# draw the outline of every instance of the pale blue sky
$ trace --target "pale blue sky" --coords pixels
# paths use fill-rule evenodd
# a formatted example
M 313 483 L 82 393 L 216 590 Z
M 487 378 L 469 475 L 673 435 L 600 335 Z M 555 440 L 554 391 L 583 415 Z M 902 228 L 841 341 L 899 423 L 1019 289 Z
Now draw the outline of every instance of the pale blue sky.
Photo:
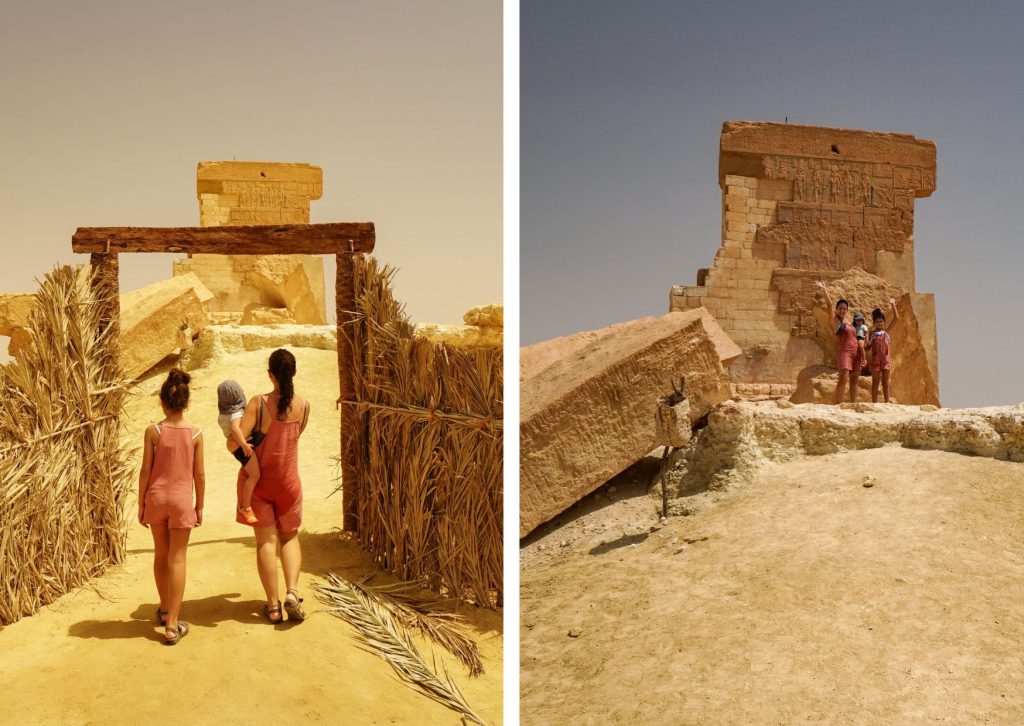
M 1023 6 L 1012 3 L 890 2 L 829 3 L 540 1 L 524 0 L 521 5 L 521 320 L 523 344 L 666 311 L 670 285 L 695 282 L 696 269 L 709 266 L 719 245 L 721 201 L 717 180 L 718 140 L 723 120 L 769 120 L 909 133 L 937 142 L 939 188 L 930 198 L 916 200 L 915 233 L 918 290 L 936 293 L 942 402 L 950 407 L 1024 402 L 1024 381 L 1017 367 L 1024 351 L 1018 320 L 1018 287 L 1024 264 L 1021 170 L 1024 166 Z

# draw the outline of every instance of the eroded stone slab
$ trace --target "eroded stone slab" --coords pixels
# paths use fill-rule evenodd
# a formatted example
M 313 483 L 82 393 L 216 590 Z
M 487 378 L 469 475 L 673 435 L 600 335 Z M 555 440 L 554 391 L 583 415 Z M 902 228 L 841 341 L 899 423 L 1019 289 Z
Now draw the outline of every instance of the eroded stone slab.
M 684 376 L 691 417 L 694 421 L 731 395 L 726 368 L 741 352 L 705 310 L 642 319 L 614 326 L 615 332 L 607 335 L 595 330 L 588 345 L 567 347 L 568 353 L 521 382 L 520 537 L 565 509 L 655 448 L 657 399 L 672 391 L 671 382 Z

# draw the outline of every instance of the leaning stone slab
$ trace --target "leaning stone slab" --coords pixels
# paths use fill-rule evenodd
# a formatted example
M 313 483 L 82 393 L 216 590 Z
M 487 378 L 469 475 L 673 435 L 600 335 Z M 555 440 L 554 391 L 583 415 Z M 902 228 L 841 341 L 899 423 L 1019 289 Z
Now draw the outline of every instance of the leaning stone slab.
M 136 379 L 166 357 L 189 345 L 191 338 L 210 323 L 203 302 L 213 298 L 212 294 L 193 274 L 162 281 L 125 295 L 121 297 L 121 363 L 129 379 Z
M 521 384 L 521 476 L 520 537 L 525 536 L 541 523 L 552 518 L 642 457 L 655 446 L 658 398 L 672 391 L 672 382 L 684 376 L 691 421 L 706 415 L 714 405 L 731 397 L 726 366 L 742 353 L 707 311 L 699 309 L 637 320 L 615 326 L 615 333 L 606 336 L 595 330 L 592 341 L 546 366 Z

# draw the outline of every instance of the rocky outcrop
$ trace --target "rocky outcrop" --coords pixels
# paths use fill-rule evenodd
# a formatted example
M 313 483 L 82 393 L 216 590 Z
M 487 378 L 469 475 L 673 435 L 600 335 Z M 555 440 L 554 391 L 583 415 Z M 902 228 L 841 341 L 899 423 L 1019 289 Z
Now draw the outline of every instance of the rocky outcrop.
M 639 459 L 655 446 L 657 399 L 672 392 L 672 382 L 684 377 L 691 419 L 695 421 L 731 394 L 726 367 L 741 352 L 705 310 L 637 320 L 617 326 L 614 334 L 606 335 L 596 331 L 590 344 L 579 347 L 522 382 L 520 410 L 520 537 L 554 516 Z
M 686 448 L 675 453 L 667 476 L 670 495 L 680 496 L 708 489 L 723 489 L 746 482 L 752 473 L 773 462 L 788 461 L 799 457 L 890 446 L 940 450 L 1024 463 L 1024 406 L 965 409 L 940 409 L 932 405 L 907 405 L 860 403 L 836 406 L 808 404 L 795 405 L 785 400 L 763 402 L 727 402 L 717 407 L 708 418 L 707 424 Z
M 16 356 L 31 345 L 31 339 L 27 331 L 28 321 L 35 304 L 35 294 L 6 294 L 0 296 L 0 335 L 5 335 L 11 338 L 8 348 L 9 355 Z
M 426 323 L 415 323 L 414 334 L 418 337 L 426 338 L 432 342 L 451 346 L 457 348 L 503 348 L 503 308 L 500 303 L 472 308 L 463 315 L 464 325 L 457 325 Z
M 466 325 L 475 326 L 485 328 L 503 328 L 503 305 L 499 303 L 473 307 L 464 314 L 463 320 Z

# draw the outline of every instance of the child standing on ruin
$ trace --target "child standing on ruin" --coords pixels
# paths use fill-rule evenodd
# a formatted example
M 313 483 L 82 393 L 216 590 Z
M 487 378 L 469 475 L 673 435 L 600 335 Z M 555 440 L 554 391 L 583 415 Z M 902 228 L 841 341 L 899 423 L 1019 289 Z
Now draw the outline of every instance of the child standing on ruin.
M 251 507 L 253 492 L 260 478 L 260 470 L 258 461 L 254 454 L 253 446 L 258 446 L 264 436 L 258 429 L 254 430 L 252 437 L 247 441 L 240 430 L 240 422 L 246 406 L 246 398 L 240 385 L 235 380 L 228 380 L 221 383 L 217 388 L 219 416 L 218 421 L 227 440 L 227 448 L 239 462 L 248 474 L 241 491 L 237 507 L 240 515 L 246 524 L 253 525 L 258 521 Z
M 871 334 L 868 349 L 870 357 L 870 367 L 872 379 L 872 401 L 877 403 L 880 380 L 883 389 L 884 401 L 890 404 L 890 371 L 891 367 L 890 344 L 890 336 L 885 329 L 886 321 L 884 314 L 879 307 L 872 310 L 872 317 L 874 328 Z M 893 313 L 894 321 L 898 319 L 898 312 L 895 299 L 890 297 L 890 303 Z
M 857 386 L 863 362 L 863 341 L 858 341 L 856 328 L 845 320 L 850 304 L 844 299 L 838 300 L 834 305 L 824 282 L 820 279 L 816 285 L 823 291 L 826 303 L 833 316 L 831 328 L 836 339 L 837 351 L 837 367 L 839 376 L 833 402 L 838 405 L 842 399 L 844 390 L 848 384 L 851 402 L 857 402 Z
M 856 333 L 858 349 L 858 356 L 854 363 L 855 371 L 859 371 L 858 375 L 867 375 L 869 372 L 867 360 L 867 349 L 869 332 L 865 317 L 862 312 L 857 311 L 853 317 L 853 323 Z
M 165 419 L 146 428 L 144 437 L 143 458 L 139 481 L 139 523 L 151 529 L 154 542 L 154 575 L 160 603 L 156 612 L 157 621 L 165 626 L 164 645 L 176 645 L 190 630 L 189 624 L 179 619 L 185 586 L 186 552 L 192 527 L 201 526 L 205 492 L 205 481 L 202 432 L 199 427 L 185 420 L 184 413 L 189 401 L 189 374 L 175 367 L 160 388 L 160 400 Z

